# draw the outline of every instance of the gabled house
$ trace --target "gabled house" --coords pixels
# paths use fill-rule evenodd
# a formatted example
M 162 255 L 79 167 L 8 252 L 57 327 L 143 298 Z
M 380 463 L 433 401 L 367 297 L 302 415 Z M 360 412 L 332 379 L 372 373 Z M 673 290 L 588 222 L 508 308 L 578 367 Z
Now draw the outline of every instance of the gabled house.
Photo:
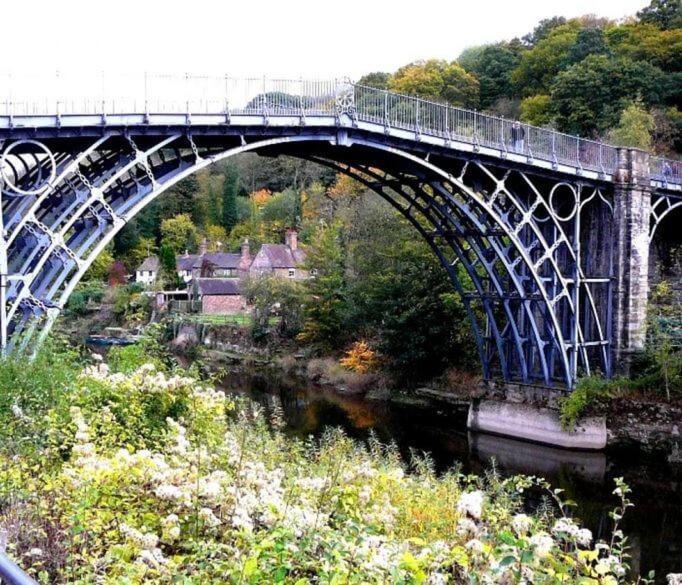
M 137 283 L 141 283 L 147 286 L 154 283 L 158 276 L 160 269 L 160 262 L 158 258 L 154 256 L 150 256 L 144 260 L 140 266 L 136 269 L 135 280 Z
M 193 277 L 193 268 L 199 256 L 195 254 L 188 254 L 187 251 L 182 255 L 176 257 L 176 270 L 179 278 L 185 283 L 189 283 Z
M 250 266 L 249 272 L 251 276 L 273 275 L 284 278 L 305 279 L 309 277 L 309 271 L 305 268 L 306 252 L 298 246 L 297 232 L 293 230 L 286 230 L 284 244 L 263 244 Z
M 235 278 L 199 278 L 194 281 L 193 288 L 194 298 L 201 301 L 201 309 L 203 314 L 236 314 L 245 312 L 247 305 L 245 298 L 242 294 L 239 279 Z

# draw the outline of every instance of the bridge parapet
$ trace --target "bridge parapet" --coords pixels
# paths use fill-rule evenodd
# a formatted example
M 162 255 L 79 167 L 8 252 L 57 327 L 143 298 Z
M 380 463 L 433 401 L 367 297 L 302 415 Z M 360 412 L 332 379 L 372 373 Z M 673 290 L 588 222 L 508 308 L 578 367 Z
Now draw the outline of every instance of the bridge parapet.
M 108 125 L 107 117 L 117 118 L 112 122 L 129 125 L 130 120 L 121 118 L 138 113 L 146 123 L 169 124 L 168 115 L 180 115 L 191 125 L 194 118 L 207 122 L 211 116 L 228 126 L 236 116 L 259 116 L 265 126 L 278 117 L 298 116 L 303 124 L 314 123 L 314 119 L 329 116 L 382 127 L 386 133 L 409 132 L 415 140 L 427 139 L 455 149 L 463 149 L 579 175 L 585 174 L 610 181 L 619 166 L 617 148 L 608 144 L 441 103 L 355 84 L 347 80 L 293 80 L 262 78 L 241 79 L 227 76 L 208 76 L 131 74 L 115 77 L 100 75 L 70 77 L 59 73 L 51 79 L 14 76 L 6 78 L 6 96 L 0 96 L 0 130 L 55 125 L 67 125 L 71 117 L 82 123 L 87 116 L 99 116 L 103 125 Z M 682 190 L 682 162 L 652 157 L 651 177 L 665 188 Z

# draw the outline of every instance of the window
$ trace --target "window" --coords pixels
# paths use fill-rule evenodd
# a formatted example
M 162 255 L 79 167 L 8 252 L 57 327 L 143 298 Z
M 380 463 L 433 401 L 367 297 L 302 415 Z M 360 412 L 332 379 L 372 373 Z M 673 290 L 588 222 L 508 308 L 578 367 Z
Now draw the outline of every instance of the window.
M 295 269 L 291 269 L 291 268 L 288 270 L 288 274 L 289 278 L 294 278 L 295 276 Z

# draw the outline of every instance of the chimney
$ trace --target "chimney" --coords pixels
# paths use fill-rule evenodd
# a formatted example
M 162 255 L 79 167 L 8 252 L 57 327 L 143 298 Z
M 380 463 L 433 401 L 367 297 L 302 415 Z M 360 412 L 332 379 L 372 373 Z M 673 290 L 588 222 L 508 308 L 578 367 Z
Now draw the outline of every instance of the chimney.
M 206 254 L 207 250 L 207 241 L 204 237 L 200 244 L 199 249 L 199 254 L 202 256 Z
M 285 233 L 285 244 L 294 252 L 297 248 L 297 231 L 294 229 L 288 229 Z
M 241 257 L 239 263 L 238 270 L 244 272 L 248 272 L 251 264 L 250 249 L 249 242 L 247 238 L 245 238 L 241 246 Z

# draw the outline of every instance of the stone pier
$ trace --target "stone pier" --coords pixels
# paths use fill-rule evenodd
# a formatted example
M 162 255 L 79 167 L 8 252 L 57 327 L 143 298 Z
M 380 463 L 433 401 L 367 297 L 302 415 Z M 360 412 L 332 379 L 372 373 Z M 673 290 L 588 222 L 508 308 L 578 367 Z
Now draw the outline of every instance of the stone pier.
M 643 349 L 645 343 L 648 295 L 649 249 L 649 230 L 651 211 L 651 189 L 648 152 L 636 149 L 622 148 L 618 150 L 618 165 L 614 203 L 614 234 L 616 239 L 614 265 L 615 286 L 613 320 L 613 338 L 614 360 L 617 371 L 627 373 L 632 354 Z

